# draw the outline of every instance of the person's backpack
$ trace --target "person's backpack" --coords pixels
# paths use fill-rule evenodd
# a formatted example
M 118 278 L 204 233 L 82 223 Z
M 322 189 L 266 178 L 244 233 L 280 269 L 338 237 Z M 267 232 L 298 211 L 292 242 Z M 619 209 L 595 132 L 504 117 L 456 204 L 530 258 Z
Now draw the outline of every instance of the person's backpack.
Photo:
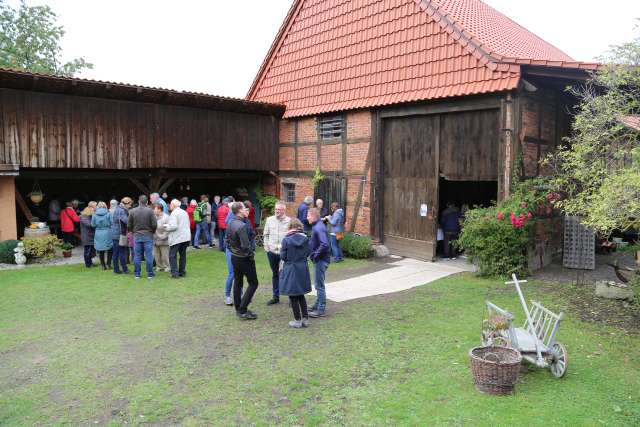
M 196 222 L 200 222 L 206 219 L 206 204 L 207 203 L 201 202 L 194 211 L 193 215 L 195 223 Z

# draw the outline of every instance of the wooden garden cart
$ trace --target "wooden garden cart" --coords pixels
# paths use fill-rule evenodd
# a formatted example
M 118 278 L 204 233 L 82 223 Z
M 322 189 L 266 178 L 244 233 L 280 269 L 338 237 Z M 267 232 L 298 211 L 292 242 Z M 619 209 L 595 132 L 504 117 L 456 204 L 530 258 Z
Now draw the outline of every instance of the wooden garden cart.
M 510 346 L 520 351 L 523 359 L 541 368 L 548 368 L 555 377 L 560 378 L 565 375 L 568 363 L 568 355 L 564 345 L 555 340 L 560 323 L 563 318 L 563 313 L 556 314 L 544 307 L 538 302 L 532 302 L 531 308 L 527 305 L 520 287 L 520 283 L 526 283 L 526 279 L 521 281 L 513 273 L 511 281 L 504 283 L 515 285 L 526 318 L 523 327 L 513 327 L 515 318 L 511 313 L 486 300 L 486 304 L 489 316 L 483 325 L 482 342 L 484 346 L 494 344 Z

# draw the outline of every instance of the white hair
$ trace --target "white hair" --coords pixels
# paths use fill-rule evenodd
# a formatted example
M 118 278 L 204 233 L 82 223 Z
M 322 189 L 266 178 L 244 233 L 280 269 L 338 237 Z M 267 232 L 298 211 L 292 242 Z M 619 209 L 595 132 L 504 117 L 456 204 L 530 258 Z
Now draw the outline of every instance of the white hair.
M 313 203 L 313 197 L 311 196 L 306 196 L 304 199 L 304 203 L 308 205 L 314 204 Z
M 171 206 L 175 208 L 181 206 L 181 202 L 179 200 L 175 199 L 173 199 L 170 203 Z
M 110 206 L 113 207 L 117 207 L 119 203 L 118 202 L 117 200 L 113 199 L 110 202 Z

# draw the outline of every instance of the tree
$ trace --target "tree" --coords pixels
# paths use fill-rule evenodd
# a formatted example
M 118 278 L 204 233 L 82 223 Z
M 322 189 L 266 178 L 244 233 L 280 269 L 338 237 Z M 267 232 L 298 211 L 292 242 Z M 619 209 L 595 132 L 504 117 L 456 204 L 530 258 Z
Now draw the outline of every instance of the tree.
M 547 158 L 544 162 L 552 167 L 554 174 L 550 181 L 553 187 L 564 194 L 564 199 L 557 204 L 568 214 L 580 216 L 585 225 L 604 235 L 608 235 L 615 229 L 639 228 L 640 222 L 640 131 L 624 123 L 626 118 L 640 115 L 640 36 L 631 42 L 615 47 L 602 59 L 603 67 L 595 73 L 584 86 L 570 90 L 581 100 L 577 107 L 572 128 L 572 135 L 565 140 L 565 144 Z
M 65 33 L 62 26 L 56 25 L 57 15 L 47 6 L 38 6 L 30 7 L 22 0 L 19 8 L 15 9 L 6 4 L 4 0 L 0 0 L 0 67 L 47 74 L 70 76 L 86 68 L 93 68 L 92 64 L 87 62 L 81 57 L 64 63 L 61 59 L 61 39 Z

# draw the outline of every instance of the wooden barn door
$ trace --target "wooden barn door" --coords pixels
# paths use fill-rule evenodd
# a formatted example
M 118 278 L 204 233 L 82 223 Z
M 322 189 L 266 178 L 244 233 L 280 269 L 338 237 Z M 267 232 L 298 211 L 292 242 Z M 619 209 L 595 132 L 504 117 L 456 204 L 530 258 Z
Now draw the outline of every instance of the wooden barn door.
M 383 235 L 383 241 L 393 254 L 430 261 L 435 259 L 436 248 L 439 159 L 438 161 L 440 117 L 435 115 L 384 119 L 383 123 Z M 428 208 L 427 216 L 421 216 L 421 207 L 425 203 Z

